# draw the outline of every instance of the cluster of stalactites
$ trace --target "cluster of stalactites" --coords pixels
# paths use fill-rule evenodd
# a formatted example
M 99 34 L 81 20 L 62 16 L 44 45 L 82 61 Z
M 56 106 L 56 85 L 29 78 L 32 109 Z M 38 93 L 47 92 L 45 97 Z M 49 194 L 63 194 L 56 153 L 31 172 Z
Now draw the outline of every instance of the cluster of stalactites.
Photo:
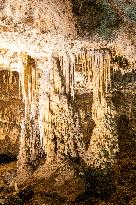
M 92 66 L 93 72 L 92 82 L 93 86 L 93 96 L 92 113 L 92 117 L 95 122 L 96 125 L 93 131 L 93 133 L 91 139 L 89 148 L 87 153 L 88 159 L 87 163 L 92 166 L 94 167 L 105 168 L 108 166 L 113 166 L 111 165 L 115 162 L 115 158 L 117 151 L 118 153 L 118 142 L 117 129 L 113 114 L 114 110 L 110 97 L 107 101 L 107 95 L 110 91 L 111 85 L 111 66 L 110 64 L 111 60 L 111 56 L 108 50 L 106 50 L 102 52 L 98 51 L 95 52 L 95 60 L 93 68 Z
M 76 71 L 80 72 L 86 76 L 86 80 L 88 81 L 92 81 L 92 73 L 93 75 L 92 71 L 94 56 L 94 51 L 88 50 L 82 50 L 81 52 L 76 55 Z
M 97 121 L 99 116 L 100 119 L 100 113 L 102 113 L 102 110 L 105 114 L 106 113 L 108 109 L 106 101 L 106 94 L 110 91 L 111 85 L 111 70 L 110 63 L 111 57 L 109 51 L 105 51 L 101 52 L 100 51 L 96 51 L 94 64 L 92 68 L 93 70 L 93 76 L 92 80 L 93 88 L 93 105 L 92 110 L 93 116 L 92 116 L 95 121 Z
M 109 51 L 105 50 L 99 50 L 93 51 L 87 50 L 89 51 L 82 51 L 76 55 L 72 53 L 65 53 L 62 55 L 54 55 L 50 60 L 47 65 L 45 64 L 45 68 L 42 74 L 40 82 L 40 93 L 38 97 L 38 102 L 39 108 L 37 119 L 38 119 L 36 127 L 29 124 L 29 129 L 34 128 L 32 129 L 38 128 L 40 133 L 40 143 L 42 147 L 48 158 L 52 159 L 57 156 L 58 157 L 65 155 L 70 155 L 76 157 L 81 154 L 83 154 L 84 147 L 83 137 L 80 126 L 79 117 L 74 108 L 75 90 L 75 74 L 77 67 L 80 67 L 80 72 L 85 74 L 87 81 L 92 82 L 93 86 L 93 117 L 96 122 L 98 114 L 98 108 L 103 106 L 100 106 L 105 99 L 105 94 L 107 93 L 110 86 L 110 56 Z M 31 119 L 31 112 L 33 115 L 33 107 L 36 108 L 35 99 L 35 95 L 37 87 L 37 72 L 35 66 L 34 60 L 27 54 L 22 54 L 22 68 L 20 72 L 20 80 L 21 84 L 20 89 L 22 93 L 25 104 L 25 116 L 27 121 Z M 30 148 L 33 152 L 34 141 L 37 139 L 30 134 Z M 25 133 L 23 130 L 21 134 Z M 35 115 L 33 119 L 35 121 Z M 23 129 L 25 126 L 23 124 Z
M 92 89 L 93 95 L 93 116 L 94 120 L 97 119 L 98 111 L 99 113 L 98 108 L 101 107 L 101 104 L 105 105 L 105 99 L 106 93 L 108 93 L 111 87 L 111 68 L 110 64 L 111 60 L 111 56 L 109 50 L 105 49 L 97 50 L 89 50 L 83 49 L 76 57 L 76 71 L 83 73 L 86 77 L 86 81 L 92 83 L 92 85 L 93 91 Z
M 96 82 L 100 84 L 102 84 L 104 80 L 105 86 L 105 91 L 107 92 L 110 82 L 110 66 L 111 56 L 109 50 L 104 49 L 98 50 L 89 50 L 83 49 L 81 52 L 76 55 L 76 60 L 75 58 L 76 64 L 76 71 L 78 71 L 85 74 L 86 78 L 91 81 L 94 79 L 92 78 L 98 75 L 98 73 L 99 73 L 102 79 L 102 82 Z M 100 85 L 101 87 L 103 86 L 101 85 Z M 103 89 L 103 91 L 102 94 L 104 91 Z M 102 88 L 101 89 L 102 91 Z
M 70 155 L 73 157 L 77 157 L 77 156 L 84 146 L 83 140 L 80 139 L 84 137 L 81 132 L 79 120 L 77 114 L 73 111 L 75 92 L 75 55 L 72 56 L 66 53 L 62 56 L 57 55 L 53 57 L 50 71 L 48 81 L 48 86 L 45 86 L 45 80 L 44 81 L 43 85 L 41 84 L 43 90 L 44 87 L 44 95 L 45 101 L 44 112 L 40 112 L 40 131 L 41 135 L 40 137 L 42 146 L 45 151 L 47 155 L 47 159 L 52 159 L 55 157 L 60 158 L 65 155 Z M 48 76 L 46 71 L 43 77 L 44 79 Z
M 75 86 L 75 54 L 71 55 L 67 53 L 66 52 L 63 56 L 59 56 L 59 54 L 57 57 L 53 57 L 53 66 L 50 75 L 51 84 L 52 82 L 54 85 L 54 91 L 56 94 L 60 94 L 69 95 L 73 98 L 74 98 L 75 92 L 74 90 Z

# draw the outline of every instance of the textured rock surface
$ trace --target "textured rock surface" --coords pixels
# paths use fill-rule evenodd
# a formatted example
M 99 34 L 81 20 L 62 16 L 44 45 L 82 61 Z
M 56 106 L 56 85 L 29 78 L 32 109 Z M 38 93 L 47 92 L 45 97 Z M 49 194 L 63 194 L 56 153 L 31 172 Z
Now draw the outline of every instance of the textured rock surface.
M 76 34 L 73 17 L 70 6 L 69 1 L 62 1 L 64 0 L 58 1 L 55 0 L 51 1 L 52 0 L 44 1 L 32 1 L 26 0 L 24 1 L 20 0 L 17 2 L 15 1 L 1 0 L 0 17 L 1 31 L 16 31 L 23 32 L 29 29 L 35 29 L 40 33 L 46 33 L 50 32 L 63 33 L 64 35 L 74 37 Z
M 23 110 L 23 103 L 19 95 L 19 77 L 17 72 L 5 70 L 0 70 L 0 88 L 1 86 L 0 93 L 0 154 L 10 154 L 14 156 L 18 156 L 19 144 L 19 139 L 21 127 L 20 126 Z

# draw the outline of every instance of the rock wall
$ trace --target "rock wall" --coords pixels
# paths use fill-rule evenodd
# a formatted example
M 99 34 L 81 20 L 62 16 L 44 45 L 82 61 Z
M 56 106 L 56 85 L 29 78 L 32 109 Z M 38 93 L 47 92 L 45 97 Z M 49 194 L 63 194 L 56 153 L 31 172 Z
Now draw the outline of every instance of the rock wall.
M 22 99 L 19 95 L 19 76 L 17 72 L 16 71 L 0 70 L 0 154 L 4 154 L 16 156 L 18 155 L 19 147 L 19 138 L 21 129 L 20 124 L 22 120 L 23 109 L 24 107 L 22 100 Z

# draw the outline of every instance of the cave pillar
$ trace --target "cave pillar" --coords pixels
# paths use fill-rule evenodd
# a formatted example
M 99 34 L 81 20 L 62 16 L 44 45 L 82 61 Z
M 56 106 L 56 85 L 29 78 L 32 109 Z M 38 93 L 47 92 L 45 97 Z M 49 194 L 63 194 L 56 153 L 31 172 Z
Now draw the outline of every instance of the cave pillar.
M 95 123 L 95 125 L 92 136 L 91 137 L 89 148 L 87 154 L 88 157 L 87 162 L 89 166 L 97 167 L 98 168 L 102 168 L 111 167 L 114 162 L 115 162 L 116 154 L 118 150 L 118 141 L 117 130 L 115 121 L 114 116 L 114 110 L 112 102 L 110 97 L 108 97 L 110 90 L 111 84 L 110 75 L 110 54 L 108 50 L 102 50 L 98 51 L 94 51 L 94 56 L 92 64 L 93 78 L 92 77 L 93 91 L 93 96 L 92 113 L 92 117 Z
M 37 80 L 37 72 L 34 59 L 25 53 L 23 53 L 22 56 L 22 65 L 20 69 L 20 95 L 22 95 L 25 106 L 25 109 L 21 127 L 20 148 L 19 154 L 18 157 L 18 173 L 21 173 L 27 171 L 31 173 L 30 171 L 34 171 L 32 170 L 35 169 L 37 163 L 39 152 L 39 141 L 40 134 L 39 136 L 38 116 L 38 112 L 39 114 L 38 107 L 38 101 Z

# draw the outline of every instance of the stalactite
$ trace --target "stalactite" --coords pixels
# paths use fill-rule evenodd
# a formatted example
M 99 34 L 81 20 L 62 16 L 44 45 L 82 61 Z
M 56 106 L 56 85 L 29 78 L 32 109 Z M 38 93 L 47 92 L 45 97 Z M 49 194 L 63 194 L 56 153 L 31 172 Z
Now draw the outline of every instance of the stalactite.
M 88 53 L 89 57 L 89 80 L 92 81 L 92 55 L 90 51 L 88 51 L 89 55 Z
M 75 55 L 74 55 L 72 56 L 71 57 L 71 62 L 70 66 L 71 76 L 71 87 L 70 90 L 71 88 L 70 94 L 71 92 L 71 98 L 72 96 L 74 100 L 75 90 L 75 83 L 74 85 L 75 77 Z

